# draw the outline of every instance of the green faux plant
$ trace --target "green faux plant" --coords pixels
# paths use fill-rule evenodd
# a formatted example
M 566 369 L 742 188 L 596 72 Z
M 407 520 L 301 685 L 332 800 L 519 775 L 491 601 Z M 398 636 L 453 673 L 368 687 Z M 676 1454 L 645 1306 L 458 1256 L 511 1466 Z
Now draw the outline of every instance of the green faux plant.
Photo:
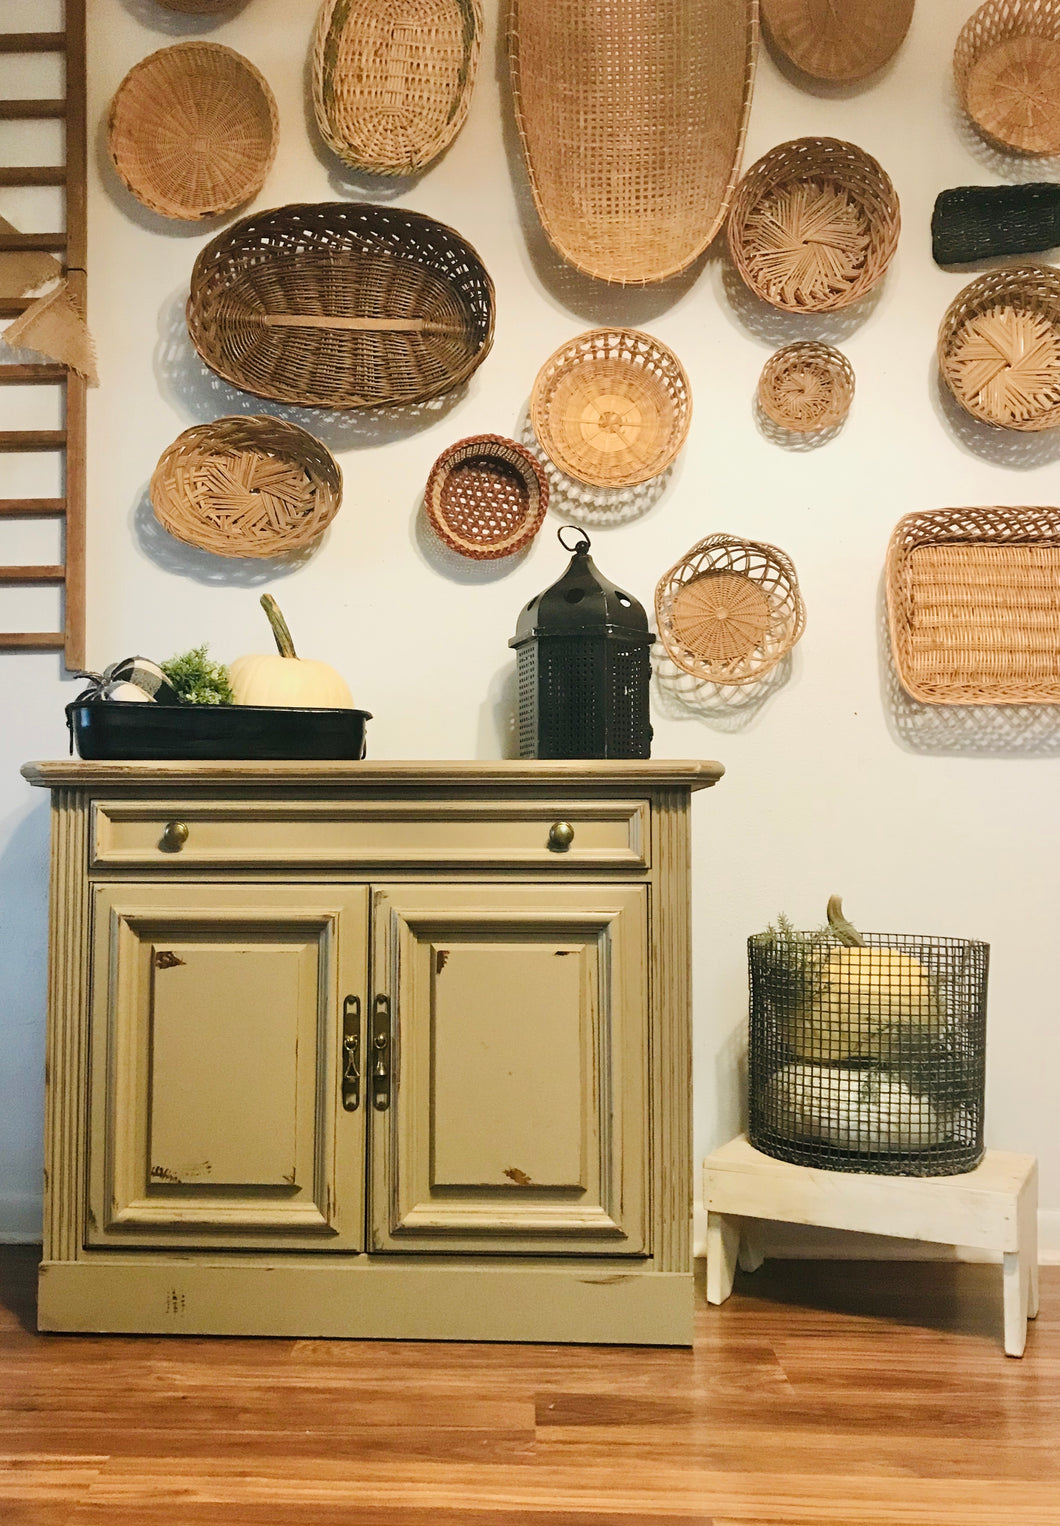
M 228 670 L 224 664 L 214 661 L 207 656 L 207 645 L 203 643 L 160 664 L 161 668 L 184 704 L 201 705 L 229 705 L 234 703 L 234 695 L 230 684 Z

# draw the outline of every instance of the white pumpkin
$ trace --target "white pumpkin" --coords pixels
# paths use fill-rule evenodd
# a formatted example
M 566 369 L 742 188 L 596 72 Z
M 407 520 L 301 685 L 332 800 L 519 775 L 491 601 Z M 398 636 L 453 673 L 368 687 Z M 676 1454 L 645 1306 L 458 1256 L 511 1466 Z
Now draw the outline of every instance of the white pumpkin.
M 929 1098 L 913 1091 L 901 1080 L 876 1070 L 848 1070 L 829 1065 L 789 1064 L 772 1076 L 765 1095 L 766 1112 L 781 1133 L 790 1138 L 813 1140 L 844 1150 L 877 1151 L 925 1150 L 954 1137 L 955 1119 L 953 1109 L 934 1105 Z
M 260 601 L 269 619 L 277 643 L 278 655 L 253 654 L 237 658 L 229 667 L 229 677 L 236 705 L 320 708 L 353 708 L 353 698 L 347 683 L 335 669 L 325 662 L 297 657 L 289 630 L 274 598 L 266 593 Z

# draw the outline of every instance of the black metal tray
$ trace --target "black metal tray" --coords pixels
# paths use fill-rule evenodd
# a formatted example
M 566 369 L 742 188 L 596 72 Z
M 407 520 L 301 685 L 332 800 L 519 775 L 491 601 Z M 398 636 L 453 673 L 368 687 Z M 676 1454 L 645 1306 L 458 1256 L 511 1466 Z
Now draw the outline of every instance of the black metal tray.
M 366 756 L 365 727 L 372 714 L 357 709 L 230 706 L 180 706 L 106 700 L 68 704 L 66 711 L 72 746 L 84 760 L 358 760 Z

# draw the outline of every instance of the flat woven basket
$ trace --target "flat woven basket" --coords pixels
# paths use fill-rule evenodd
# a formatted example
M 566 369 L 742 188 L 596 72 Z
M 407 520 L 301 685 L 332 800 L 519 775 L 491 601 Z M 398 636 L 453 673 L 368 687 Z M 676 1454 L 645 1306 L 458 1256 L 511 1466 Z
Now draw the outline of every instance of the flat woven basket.
M 838 349 L 815 342 L 808 341 L 793 343 L 775 352 L 766 363 L 758 383 L 758 399 L 765 414 L 780 427 L 796 432 L 809 432 L 834 428 L 845 419 L 854 395 L 855 377 L 849 361 Z
M 613 283 L 636 285 L 661 281 L 687 268 L 707 247 L 722 224 L 739 168 L 750 104 L 758 42 L 757 0 L 617 0 L 587 5 L 584 0 L 510 0 L 509 54 L 516 115 L 532 193 L 544 231 L 560 255 L 585 273 Z
M 681 363 L 669 348 L 647 333 L 625 328 L 600 328 L 584 332 L 555 351 L 538 372 L 532 391 L 530 413 L 536 438 L 553 463 L 576 480 L 590 485 L 615 487 L 641 484 L 659 475 L 675 460 L 688 434 L 692 409 L 690 385 Z
M 820 0 L 761 0 L 762 14 L 776 48 L 798 68 L 815 79 L 848 83 L 866 78 L 887 63 L 903 42 L 913 16 L 914 0 L 844 0 L 836 6 Z
M 317 540 L 337 513 L 341 501 L 342 473 L 328 450 L 312 435 L 292 423 L 266 416 L 234 416 L 186 429 L 162 454 L 151 480 L 150 495 L 156 517 L 165 529 L 182 541 L 226 557 L 275 557 L 302 549 Z
M 297 405 L 342 408 L 401 406 L 420 402 L 460 386 L 483 361 L 493 341 L 493 284 L 475 251 L 452 229 L 424 215 L 400 208 L 361 203 L 327 203 L 286 206 L 240 220 L 201 250 L 193 269 L 186 318 L 193 343 L 207 365 L 234 386 L 260 396 Z
M 425 494 L 425 507 L 430 524 L 443 542 L 456 552 L 475 560 L 497 559 L 514 554 L 527 546 L 538 532 L 546 514 L 549 492 L 546 475 L 530 452 L 513 440 L 493 435 L 482 435 L 458 441 L 441 454 L 432 468 Z
M 1060 0 L 988 0 L 969 19 L 958 37 L 953 61 L 956 90 L 964 109 L 984 134 L 1004 147 L 1031 154 L 1060 154 Z
M 960 292 L 945 315 L 939 331 L 938 356 L 941 373 L 960 404 L 977 419 L 1000 427 L 1023 431 L 1037 431 L 1060 426 L 1060 272 L 1050 266 L 1024 265 L 989 272 L 973 281 Z
M 276 102 L 264 77 L 246 58 L 224 45 L 193 40 L 160 50 L 137 63 L 124 78 L 111 103 L 107 126 L 108 150 L 120 179 L 139 201 L 162 216 L 192 221 L 227 212 L 252 198 L 260 190 L 275 157 L 278 128 Z
M 831 138 L 803 138 L 780 144 L 758 161 L 741 181 L 729 213 L 728 240 L 735 267 L 749 288 L 772 305 L 790 312 L 823 312 L 843 308 L 865 297 L 882 279 L 894 255 L 900 231 L 899 203 L 892 183 L 877 161 L 854 144 Z
M 481 0 L 324 0 L 318 19 L 313 50 L 313 95 L 316 120 L 325 143 L 346 163 L 361 170 L 390 175 L 410 175 L 432 162 L 453 140 L 466 119 L 477 71 L 484 23 Z
M 654 598 L 659 637 L 673 663 L 696 678 L 719 685 L 744 685 L 764 677 L 799 640 L 805 628 L 805 612 L 794 567 L 787 554 L 772 545 L 715 533 L 699 542 L 659 580 Z
M 1060 507 L 984 507 L 935 510 L 906 516 L 897 524 L 889 546 L 886 581 L 891 640 L 896 670 L 903 687 L 917 700 L 934 704 L 1060 704 Z

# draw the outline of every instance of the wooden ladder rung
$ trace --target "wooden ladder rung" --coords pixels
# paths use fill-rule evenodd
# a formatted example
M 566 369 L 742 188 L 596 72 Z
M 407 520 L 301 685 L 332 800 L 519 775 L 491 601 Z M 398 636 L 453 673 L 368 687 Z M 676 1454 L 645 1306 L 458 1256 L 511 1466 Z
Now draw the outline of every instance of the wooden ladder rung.
M 65 634 L 51 632 L 37 633 L 24 633 L 0 632 L 0 650 L 62 650 L 65 645 Z
M 37 584 L 53 584 L 65 582 L 65 568 L 60 565 L 26 565 L 24 566 L 0 566 L 0 583 Z
M 0 302 L 0 318 L 14 318 L 25 312 L 35 299 L 29 298 L 2 298 Z
M 66 430 L 21 430 L 19 431 L 0 431 L 0 452 L 28 452 L 64 449 L 66 442 Z
M 11 498 L 0 500 L 0 517 L 34 518 L 60 516 L 65 513 L 66 503 L 64 498 Z
M 64 52 L 66 47 L 66 32 L 11 32 L 0 34 L 0 53 L 15 53 Z
M 66 249 L 67 239 L 65 232 L 35 234 L 17 233 L 0 233 L 0 251 L 17 252 L 60 252 Z
M 66 170 L 64 166 L 0 166 L 0 187 L 25 187 L 58 186 L 64 185 L 66 181 Z
M 67 378 L 68 373 L 65 367 L 56 363 L 28 363 L 6 364 L 0 363 L 0 385 L 27 385 L 62 382 Z
M 0 99 L 0 120 L 30 120 L 66 117 L 67 105 L 65 99 Z

